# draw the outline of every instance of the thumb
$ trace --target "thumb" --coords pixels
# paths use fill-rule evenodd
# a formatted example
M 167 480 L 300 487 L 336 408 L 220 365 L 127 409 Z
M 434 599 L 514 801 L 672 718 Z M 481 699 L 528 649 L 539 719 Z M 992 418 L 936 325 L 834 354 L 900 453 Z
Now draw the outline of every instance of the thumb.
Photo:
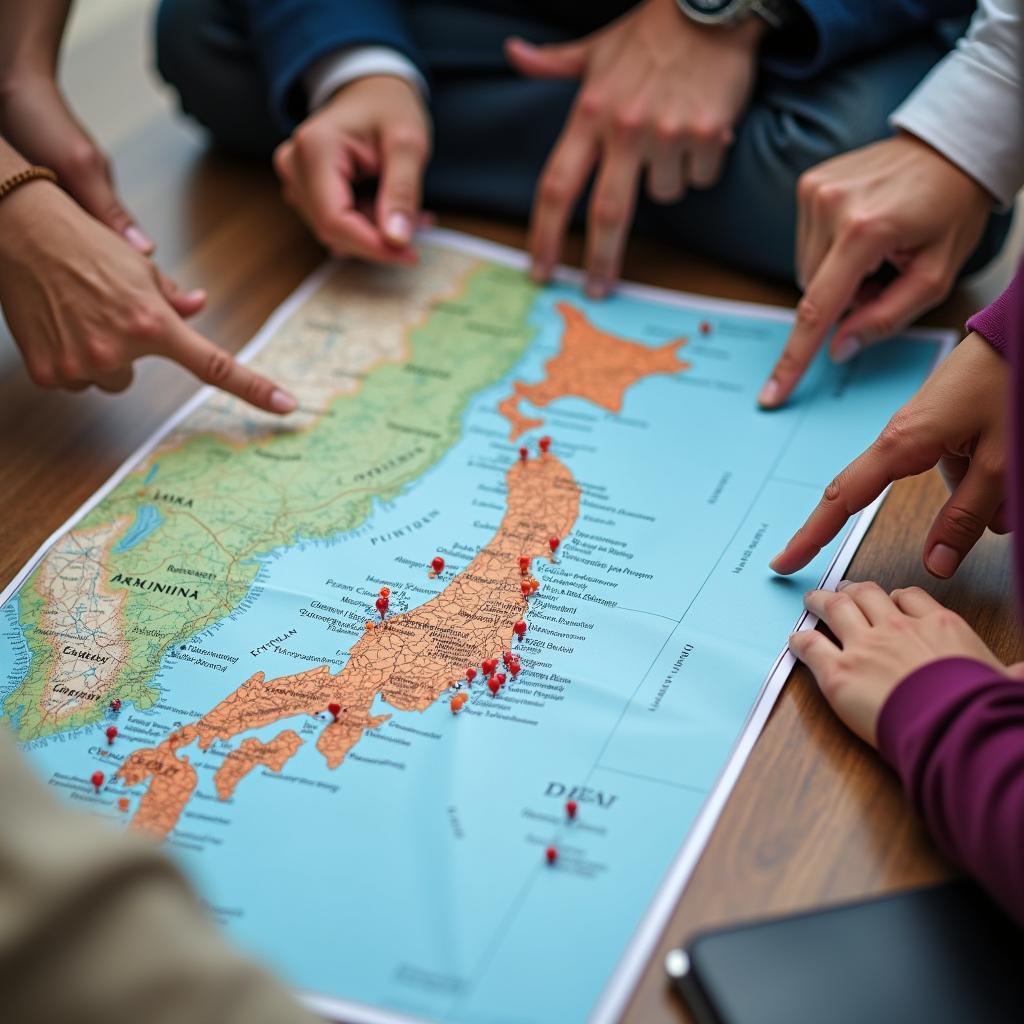
M 136 249 L 145 255 L 151 254 L 156 247 L 154 242 L 137 224 L 120 199 L 115 190 L 108 161 L 98 149 L 93 158 L 83 162 L 74 173 L 62 175 L 61 183 L 85 210 L 120 236 Z
M 421 130 L 412 131 L 407 127 L 386 128 L 381 141 L 382 162 L 376 203 L 377 223 L 386 240 L 393 246 L 404 247 L 409 245 L 420 219 L 421 187 L 423 172 L 430 145 Z
M 541 78 L 579 78 L 585 69 L 589 47 L 586 39 L 564 44 L 555 44 L 538 46 L 515 36 L 506 38 L 505 45 L 506 57 L 516 70 L 527 76 Z
M 925 542 L 925 567 L 934 576 L 945 579 L 953 575 L 961 562 L 980 538 L 1003 501 L 1003 488 L 1001 474 L 988 472 L 981 467 L 979 459 L 974 458 L 966 473 L 936 517 Z
M 175 281 L 159 270 L 154 265 L 154 271 L 158 286 L 165 299 L 180 316 L 187 318 L 199 312 L 205 304 L 207 296 L 203 289 L 195 289 L 188 291 L 182 290 Z

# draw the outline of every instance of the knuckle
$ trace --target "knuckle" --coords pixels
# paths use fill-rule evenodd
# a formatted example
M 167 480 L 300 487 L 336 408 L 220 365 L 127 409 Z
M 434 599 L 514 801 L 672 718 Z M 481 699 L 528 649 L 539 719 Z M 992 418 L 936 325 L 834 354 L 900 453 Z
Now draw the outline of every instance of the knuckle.
M 67 152 L 65 158 L 67 170 L 71 175 L 107 175 L 109 168 L 108 160 L 97 148 L 86 141 L 84 141 L 72 146 Z
M 576 112 L 584 121 L 593 122 L 604 114 L 606 103 L 604 96 L 594 89 L 584 89 L 581 93 L 576 104 Z
M 633 140 L 640 135 L 644 128 L 646 119 L 642 112 L 627 107 L 619 110 L 614 115 L 612 125 L 615 135 L 621 139 L 628 140 Z
M 844 202 L 846 193 L 844 187 L 838 183 L 821 181 L 814 188 L 811 194 L 811 198 L 817 208 L 824 212 L 833 212 Z
M 677 119 L 662 117 L 654 125 L 653 134 L 656 142 L 663 145 L 672 145 L 682 140 L 684 134 L 682 125 Z
M 947 533 L 955 538 L 972 540 L 981 535 L 987 526 L 987 521 L 983 520 L 975 511 L 969 508 L 960 506 L 951 506 L 943 513 L 942 520 Z
M 418 197 L 418 191 L 414 183 L 404 180 L 393 180 L 388 184 L 387 193 L 389 201 L 394 205 L 404 209 L 412 209 L 417 205 Z
M 830 613 L 835 611 L 847 605 L 850 601 L 850 597 L 841 592 L 831 592 L 823 599 L 822 606 L 825 612 Z
M 964 620 L 956 613 L 949 609 L 941 606 L 932 616 L 933 620 L 937 627 L 946 632 L 958 631 L 965 625 Z
M 130 314 L 128 328 L 131 335 L 146 341 L 156 340 L 163 335 L 166 325 L 166 314 L 162 306 L 155 301 L 145 301 L 137 304 Z
M 872 447 L 879 455 L 888 456 L 905 449 L 911 442 L 916 431 L 912 418 L 905 410 L 900 410 L 894 414 L 873 443 Z
M 816 196 L 822 184 L 822 178 L 820 174 L 815 168 L 800 175 L 797 182 L 797 197 L 800 202 L 805 203 L 811 202 Z
M 857 209 L 853 209 L 846 213 L 841 222 L 841 231 L 850 238 L 858 240 L 868 240 L 887 235 L 887 229 L 886 223 L 868 211 Z
M 288 176 L 291 170 L 291 164 L 293 149 L 293 143 L 289 140 L 282 143 L 275 148 L 272 155 L 272 165 L 275 172 L 281 178 Z
M 48 363 L 37 362 L 28 365 L 27 370 L 30 378 L 37 387 L 46 390 L 51 390 L 57 387 L 57 375 L 53 367 Z
M 951 292 L 954 281 L 953 275 L 946 268 L 930 268 L 919 272 L 918 277 L 922 290 L 929 299 L 935 302 L 941 301 Z
M 595 201 L 592 215 L 593 219 L 600 227 L 612 227 L 617 225 L 625 218 L 625 207 L 622 201 L 616 197 L 604 195 L 598 197 Z
M 234 366 L 233 357 L 228 353 L 215 347 L 207 355 L 201 378 L 205 383 L 217 386 L 223 385 L 229 377 Z
M 58 377 L 65 383 L 75 382 L 86 379 L 87 375 L 84 370 L 84 368 L 76 356 L 65 354 L 59 357 L 56 368 Z
M 106 374 L 119 368 L 121 361 L 117 350 L 107 339 L 95 336 L 86 339 L 84 346 L 85 355 L 90 366 L 101 373 Z
M 829 483 L 823 492 L 820 504 L 823 508 L 830 508 L 837 505 L 841 505 L 845 495 L 847 483 L 846 478 L 846 471 L 844 470 Z
M 798 303 L 796 309 L 796 323 L 806 331 L 817 331 L 825 327 L 825 319 L 823 311 L 817 301 L 806 293 Z
M 542 201 L 548 205 L 559 206 L 568 202 L 571 198 L 571 186 L 568 177 L 558 168 L 552 168 L 544 174 L 539 185 L 539 192 Z
M 721 126 L 715 121 L 705 118 L 698 118 L 687 126 L 686 136 L 697 145 L 711 145 L 721 143 L 723 139 L 723 132 Z
M 406 125 L 395 126 L 390 134 L 388 144 L 393 151 L 418 158 L 426 158 L 428 147 L 427 140 L 423 133 L 414 127 Z

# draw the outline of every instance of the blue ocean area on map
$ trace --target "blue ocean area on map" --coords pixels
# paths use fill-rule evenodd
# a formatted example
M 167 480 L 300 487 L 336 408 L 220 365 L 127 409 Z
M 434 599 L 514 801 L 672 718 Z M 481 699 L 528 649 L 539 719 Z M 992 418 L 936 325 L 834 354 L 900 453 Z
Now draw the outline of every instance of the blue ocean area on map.
M 810 511 L 829 479 L 866 445 L 924 378 L 936 355 L 936 344 L 909 339 L 873 348 L 843 367 L 820 357 L 787 408 L 761 413 L 754 399 L 787 337 L 786 322 L 753 314 L 680 307 L 629 294 L 591 303 L 572 284 L 541 290 L 530 316 L 538 334 L 509 376 L 474 397 L 464 416 L 462 437 L 442 460 L 357 529 L 324 541 L 299 541 L 266 557 L 245 606 L 166 655 L 153 680 L 162 697 L 151 709 L 123 709 L 158 738 L 209 709 L 258 670 L 270 678 L 326 664 L 340 671 L 383 582 L 391 587 L 393 611 L 415 608 L 444 586 L 426 576 L 428 559 L 440 551 L 455 574 L 492 538 L 502 517 L 504 477 L 517 448 L 497 407 L 515 380 L 536 381 L 559 348 L 563 325 L 556 304 L 571 303 L 601 330 L 657 347 L 684 335 L 685 372 L 647 377 L 629 389 L 617 415 L 575 397 L 521 410 L 546 421 L 525 439 L 532 448 L 544 433 L 583 491 L 579 518 L 551 563 L 540 564 L 522 654 L 523 680 L 495 697 L 477 684 L 465 713 L 453 717 L 445 697 L 421 713 L 396 711 L 378 697 L 372 713 L 392 718 L 360 739 L 339 769 L 330 771 L 314 746 L 323 722 L 306 716 L 282 720 L 204 752 L 186 748 L 200 784 L 167 844 L 232 937 L 302 989 L 430 1018 L 478 1024 L 585 1021 L 724 765 L 755 700 L 801 611 L 802 593 L 817 584 L 835 551 L 835 543 L 792 579 L 775 578 L 766 565 Z M 100 724 L 29 743 L 37 771 L 78 776 L 131 754 L 130 746 L 106 753 Z M 223 802 L 212 785 L 220 755 L 251 735 L 267 742 L 290 727 L 304 743 L 280 773 L 258 767 Z M 25 675 L 27 656 L 12 600 L 0 616 L 0 697 Z M 156 506 L 143 505 L 115 551 L 132 547 L 161 525 Z M 576 822 L 567 822 L 563 806 L 570 795 L 580 804 Z M 543 862 L 549 843 L 560 851 L 554 870 Z

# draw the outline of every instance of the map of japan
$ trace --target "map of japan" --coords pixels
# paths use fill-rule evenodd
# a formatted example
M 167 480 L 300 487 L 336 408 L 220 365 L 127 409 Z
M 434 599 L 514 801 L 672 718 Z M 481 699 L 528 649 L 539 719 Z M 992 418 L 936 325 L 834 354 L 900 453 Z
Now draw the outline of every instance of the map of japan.
M 219 393 L 203 393 L 44 549 L 8 590 L 0 615 L 0 709 L 45 782 L 80 807 L 168 844 L 226 930 L 329 1013 L 357 1021 L 367 1006 L 395 1017 L 473 1022 L 586 1020 L 616 1009 L 608 984 L 718 780 L 801 609 L 802 591 L 816 585 L 837 551 L 835 544 L 795 579 L 773 579 L 766 567 L 836 470 L 860 450 L 923 379 L 937 355 L 935 342 L 916 337 L 876 348 L 844 368 L 820 360 L 788 408 L 762 414 L 753 399 L 787 334 L 784 314 L 627 288 L 608 302 L 589 302 L 569 277 L 543 289 L 527 279 L 518 253 L 434 231 L 415 271 L 337 264 L 314 274 L 255 341 L 250 362 L 299 396 L 300 411 L 281 421 Z

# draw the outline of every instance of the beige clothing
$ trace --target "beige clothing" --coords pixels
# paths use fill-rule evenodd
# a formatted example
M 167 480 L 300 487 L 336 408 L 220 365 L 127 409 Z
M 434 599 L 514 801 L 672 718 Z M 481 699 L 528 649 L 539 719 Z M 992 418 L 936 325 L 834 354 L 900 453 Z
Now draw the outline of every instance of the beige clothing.
M 0 1020 L 25 1024 L 246 1024 L 314 1024 L 315 1019 L 277 981 L 230 949 L 181 874 L 151 841 L 117 832 L 106 824 L 58 803 L 34 776 L 4 726 L 0 725 Z

